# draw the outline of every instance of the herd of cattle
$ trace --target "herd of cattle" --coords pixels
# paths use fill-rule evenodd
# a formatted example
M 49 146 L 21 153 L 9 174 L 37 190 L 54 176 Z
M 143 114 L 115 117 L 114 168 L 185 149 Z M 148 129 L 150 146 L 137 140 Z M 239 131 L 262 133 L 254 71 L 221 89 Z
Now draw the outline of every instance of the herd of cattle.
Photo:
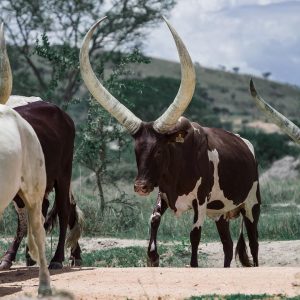
M 136 160 L 138 172 L 134 185 L 135 192 L 142 196 L 150 194 L 156 186 L 159 190 L 155 207 L 151 216 L 151 232 L 148 250 L 148 266 L 159 266 L 159 256 L 157 250 L 157 233 L 162 216 L 168 207 L 178 216 L 186 210 L 193 209 L 194 217 L 190 238 L 192 251 L 190 264 L 193 268 L 198 266 L 197 252 L 204 220 L 206 216 L 214 219 L 224 249 L 224 267 L 230 267 L 233 256 L 233 245 L 229 228 L 229 220 L 242 215 L 240 236 L 236 248 L 236 252 L 243 266 L 258 266 L 258 237 L 257 228 L 261 204 L 257 166 L 253 147 L 250 142 L 235 134 L 221 129 L 204 127 L 181 116 L 193 97 L 196 81 L 194 66 L 185 45 L 173 27 L 165 20 L 174 38 L 181 63 L 181 84 L 175 99 L 162 116 L 153 122 L 143 122 L 108 92 L 98 80 L 91 67 L 89 59 L 89 44 L 95 30 L 105 17 L 95 23 L 85 36 L 80 53 L 80 65 L 82 78 L 91 94 L 119 123 L 125 127 L 134 140 Z M 37 261 L 40 267 L 39 280 L 39 295 L 51 294 L 50 278 L 45 255 L 45 230 L 52 228 L 55 217 L 59 217 L 59 240 L 55 254 L 50 263 L 49 268 L 63 268 L 65 244 L 70 246 L 73 265 L 81 265 L 81 251 L 78 242 L 82 228 L 82 214 L 74 200 L 71 189 L 71 177 L 75 130 L 73 121 L 68 115 L 56 106 L 35 97 L 10 96 L 12 87 L 12 76 L 5 44 L 3 24 L 0 30 L 0 185 L 1 194 L 0 215 L 13 199 L 18 216 L 18 229 L 13 242 L 1 260 L 0 270 L 6 270 L 10 268 L 22 239 L 27 231 L 29 253 L 26 261 L 27 265 L 32 265 Z M 251 80 L 250 85 L 251 94 L 260 108 L 294 140 L 300 144 L 300 129 L 266 103 L 257 93 Z M 244 225 L 247 231 L 253 262 L 248 258 L 243 233 Z M 48 214 L 49 203 L 48 194 L 55 189 L 55 199 L 53 207 Z M 68 225 L 70 229 L 68 237 L 66 233 Z

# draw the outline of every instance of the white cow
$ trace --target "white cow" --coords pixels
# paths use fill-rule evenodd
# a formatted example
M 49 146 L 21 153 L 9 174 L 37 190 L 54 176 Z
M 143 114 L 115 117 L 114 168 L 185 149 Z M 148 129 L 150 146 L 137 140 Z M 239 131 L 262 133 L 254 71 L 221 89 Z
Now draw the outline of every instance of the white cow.
M 28 213 L 28 245 L 31 257 L 38 262 L 40 266 L 39 277 L 39 294 L 45 295 L 51 293 L 50 282 L 50 278 L 45 255 L 45 240 L 44 219 L 42 215 L 42 203 L 46 185 L 46 176 L 44 156 L 39 140 L 31 126 L 17 112 L 3 104 L 6 102 L 11 92 L 12 78 L 6 51 L 3 29 L 3 23 L 0 27 L 0 104 L 0 135 L 0 216 L 17 193 L 25 203 Z

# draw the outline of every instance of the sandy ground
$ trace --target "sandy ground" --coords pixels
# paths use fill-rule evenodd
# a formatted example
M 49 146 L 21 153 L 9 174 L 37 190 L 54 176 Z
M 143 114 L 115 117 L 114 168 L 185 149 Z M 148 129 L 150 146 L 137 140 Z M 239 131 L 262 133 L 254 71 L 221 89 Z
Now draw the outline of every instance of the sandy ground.
M 260 241 L 259 256 L 261 266 L 267 266 L 271 267 L 282 266 L 300 267 L 300 240 L 295 240 L 293 241 Z M 145 240 L 113 239 L 115 238 L 84 238 L 84 242 L 81 243 L 83 251 L 91 252 L 93 250 L 107 249 L 119 247 L 139 246 L 147 248 L 149 242 Z M 199 263 L 201 263 L 201 253 L 205 253 L 207 260 L 205 263 L 205 267 L 223 267 L 223 251 L 221 242 L 212 242 L 210 243 L 200 243 L 199 250 Z M 236 267 L 237 265 L 235 261 L 232 262 L 232 267 Z M 160 241 L 157 249 L 162 243 Z
M 236 268 L 234 263 L 231 269 L 219 268 L 224 264 L 221 243 L 210 243 L 201 245 L 200 252 L 205 252 L 208 256 L 208 263 L 212 268 L 202 268 L 196 269 L 184 268 L 92 268 L 72 269 L 65 267 L 63 271 L 52 272 L 52 285 L 56 291 L 69 291 L 75 299 L 183 299 L 191 296 L 207 294 L 232 294 L 236 293 L 255 294 L 282 294 L 290 296 L 300 295 L 300 240 L 296 241 L 266 242 L 260 242 L 260 256 L 261 268 Z M 27 295 L 36 295 L 38 282 L 38 272 L 37 268 L 14 267 L 11 271 L 0 272 L 0 296 L 4 299 L 25 299 Z M 85 239 L 83 243 L 85 251 L 89 251 L 93 249 L 108 249 L 113 247 L 146 246 L 146 241 L 94 238 L 92 239 Z

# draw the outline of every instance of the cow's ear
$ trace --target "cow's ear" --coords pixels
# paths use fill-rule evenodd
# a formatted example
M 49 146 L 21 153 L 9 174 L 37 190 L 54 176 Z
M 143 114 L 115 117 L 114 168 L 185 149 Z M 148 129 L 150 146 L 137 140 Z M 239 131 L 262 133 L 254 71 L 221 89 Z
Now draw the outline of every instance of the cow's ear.
M 186 134 L 187 136 L 187 131 L 181 130 L 180 131 L 173 133 L 172 134 L 168 136 L 168 143 L 184 143 L 185 139 Z

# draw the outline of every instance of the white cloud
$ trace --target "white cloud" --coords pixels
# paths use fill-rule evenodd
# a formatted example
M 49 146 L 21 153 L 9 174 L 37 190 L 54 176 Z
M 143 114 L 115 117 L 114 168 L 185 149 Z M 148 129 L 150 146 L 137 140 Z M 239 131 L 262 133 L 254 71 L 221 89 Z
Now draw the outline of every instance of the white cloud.
M 238 66 L 242 72 L 259 75 L 263 72 L 270 71 L 273 79 L 300 85 L 300 20 L 299 16 L 300 8 L 300 1 L 252 0 L 213 0 L 209 1 L 199 0 L 191 0 L 187 1 L 180 1 L 171 13 L 170 20 L 184 41 L 194 61 L 198 61 L 202 65 L 216 68 L 221 64 L 230 68 Z M 147 41 L 146 53 L 153 56 L 178 61 L 176 49 L 165 24 L 161 24 L 157 29 L 153 30 Z

